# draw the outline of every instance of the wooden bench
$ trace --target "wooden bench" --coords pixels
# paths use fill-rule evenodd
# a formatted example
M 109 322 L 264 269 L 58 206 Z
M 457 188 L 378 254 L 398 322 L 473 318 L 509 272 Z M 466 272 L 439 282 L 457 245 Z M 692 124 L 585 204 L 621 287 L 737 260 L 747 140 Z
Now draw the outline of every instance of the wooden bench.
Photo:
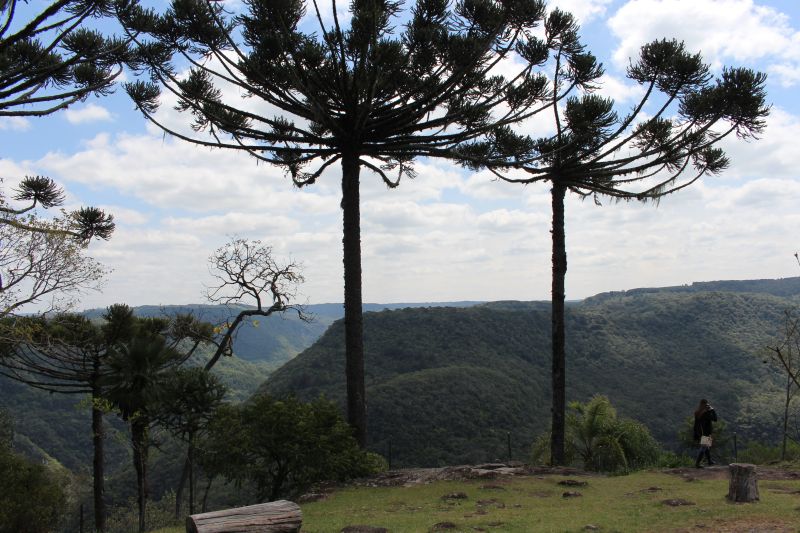
M 302 524 L 302 514 L 298 504 L 284 500 L 188 516 L 186 522 L 186 533 L 295 533 L 299 532 Z

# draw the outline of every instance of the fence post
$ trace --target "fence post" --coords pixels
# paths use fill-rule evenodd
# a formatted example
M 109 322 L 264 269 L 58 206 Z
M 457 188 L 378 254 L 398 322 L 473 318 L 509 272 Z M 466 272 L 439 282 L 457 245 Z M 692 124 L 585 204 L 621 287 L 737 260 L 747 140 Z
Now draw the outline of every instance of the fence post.
M 511 436 L 510 432 L 507 432 L 507 444 L 508 460 L 510 463 L 512 459 L 511 442 Z
M 737 461 L 738 457 L 737 435 L 735 432 L 733 435 L 733 443 L 734 449 L 733 451 L 734 461 Z

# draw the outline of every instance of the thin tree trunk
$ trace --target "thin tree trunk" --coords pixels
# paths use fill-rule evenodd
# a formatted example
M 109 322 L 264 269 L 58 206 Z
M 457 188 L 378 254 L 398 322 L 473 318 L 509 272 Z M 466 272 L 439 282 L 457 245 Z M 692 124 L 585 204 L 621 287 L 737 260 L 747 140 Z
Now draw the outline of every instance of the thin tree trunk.
M 92 399 L 92 424 L 93 446 L 93 483 L 94 515 L 95 531 L 102 533 L 106 532 L 104 493 L 104 435 L 103 414 L 96 402 L 100 396 L 100 392 L 98 387 L 93 386 Z
M 137 475 L 137 499 L 139 515 L 139 532 L 144 533 L 146 530 L 145 520 L 147 491 L 146 490 L 147 436 L 147 422 L 138 417 L 131 422 L 134 467 Z
M 205 488 L 202 503 L 202 513 L 207 512 L 207 501 L 210 491 L 214 477 L 213 476 L 209 476 L 207 484 Z
M 345 291 L 344 298 L 346 348 L 347 415 L 349 423 L 354 431 L 354 435 L 360 447 L 364 448 L 366 444 L 367 432 L 364 367 L 363 327 L 362 316 L 362 286 L 361 263 L 359 176 L 360 169 L 357 156 L 353 154 L 344 154 L 342 161 L 342 186 L 343 236 L 344 287 Z
M 791 379 L 791 373 L 787 378 L 786 395 L 785 399 L 783 427 L 783 436 L 781 458 L 783 462 L 786 458 L 786 454 L 788 434 L 788 427 L 789 411 L 791 400 L 791 390 L 793 383 Z
M 195 513 L 194 502 L 194 467 L 193 469 L 194 461 L 194 454 L 193 435 L 190 435 L 189 438 L 190 439 L 187 458 L 188 456 L 189 463 L 189 514 L 191 515 Z
M 179 484 L 176 490 L 176 504 L 175 513 L 176 519 L 180 519 L 181 509 L 183 494 L 183 490 L 185 485 L 188 478 L 189 470 L 189 458 L 187 453 L 184 463 Z
M 552 400 L 551 415 L 552 419 L 551 436 L 551 465 L 561 465 L 565 464 L 565 416 L 566 402 L 565 359 L 565 279 L 567 268 L 567 261 L 565 240 L 564 201 L 566 188 L 554 179 L 552 191 L 552 294 L 551 298 L 552 316 Z

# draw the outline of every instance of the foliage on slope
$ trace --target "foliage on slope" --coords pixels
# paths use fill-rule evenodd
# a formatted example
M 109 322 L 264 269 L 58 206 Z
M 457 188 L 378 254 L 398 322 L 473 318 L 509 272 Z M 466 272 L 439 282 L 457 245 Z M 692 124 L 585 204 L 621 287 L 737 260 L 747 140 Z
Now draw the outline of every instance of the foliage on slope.
M 506 457 L 508 431 L 511 435 L 513 457 L 524 458 L 535 435 L 549 428 L 550 313 L 539 304 L 504 302 L 464 309 L 430 308 L 367 313 L 364 318 L 368 407 L 371 449 L 392 457 L 394 466 L 452 464 Z M 608 397 L 623 416 L 644 422 L 660 441 L 672 447 L 678 446 L 676 434 L 700 397 L 709 397 L 725 421 L 744 438 L 769 439 L 777 423 L 780 389 L 776 375 L 762 363 L 762 348 L 774 339 L 782 312 L 794 299 L 742 292 L 706 292 L 664 291 L 610 296 L 572 305 L 567 313 L 568 399 L 584 401 L 599 393 Z M 322 394 L 342 404 L 344 397 L 343 326 L 337 321 L 316 344 L 272 374 L 261 390 L 276 394 L 294 393 L 304 399 Z

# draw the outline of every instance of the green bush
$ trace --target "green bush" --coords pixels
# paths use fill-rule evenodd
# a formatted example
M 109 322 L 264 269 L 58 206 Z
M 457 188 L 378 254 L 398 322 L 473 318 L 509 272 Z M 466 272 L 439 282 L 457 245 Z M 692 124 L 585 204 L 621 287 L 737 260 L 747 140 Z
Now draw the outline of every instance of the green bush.
M 780 462 L 781 458 L 782 445 L 778 445 L 772 446 L 758 442 L 750 442 L 738 452 L 737 461 L 755 464 L 767 464 Z M 787 444 L 785 461 L 789 462 L 797 462 L 800 458 L 800 444 L 790 440 Z
M 36 533 L 52 531 L 57 525 L 66 508 L 67 500 L 64 486 L 65 480 L 46 466 L 29 462 L 9 449 L 0 446 L 0 533 Z
M 656 464 L 661 456 L 661 449 L 658 443 L 652 436 L 646 426 L 630 419 L 618 418 L 616 412 L 607 397 L 599 395 L 594 397 L 587 403 L 571 402 L 567 413 L 565 443 L 565 459 L 567 464 L 573 464 L 580 458 L 584 469 L 593 471 L 622 472 L 644 468 Z M 550 434 L 545 434 L 537 438 L 532 447 L 531 460 L 533 464 L 546 464 L 550 457 Z
M 299 495 L 315 483 L 322 481 L 343 481 L 350 478 L 365 476 L 387 467 L 385 461 L 377 455 L 360 450 L 349 427 L 342 419 L 335 404 L 322 398 L 307 404 L 292 397 L 279 399 L 266 395 L 260 395 L 239 406 L 226 406 L 218 410 L 209 427 L 209 435 L 198 447 L 198 459 L 204 471 L 212 475 L 219 475 L 237 484 L 249 482 L 256 487 L 258 501 L 273 500 L 283 497 Z

